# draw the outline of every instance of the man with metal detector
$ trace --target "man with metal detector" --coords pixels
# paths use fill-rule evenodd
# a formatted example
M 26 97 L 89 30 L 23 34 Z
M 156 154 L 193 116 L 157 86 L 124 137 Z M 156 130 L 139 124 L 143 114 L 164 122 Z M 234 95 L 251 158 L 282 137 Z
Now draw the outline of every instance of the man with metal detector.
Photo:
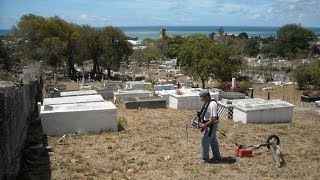
M 203 131 L 204 133 L 202 139 L 202 146 L 201 144 L 202 152 L 202 159 L 200 162 L 201 164 L 210 162 L 209 153 L 209 146 L 211 146 L 211 148 L 213 155 L 213 160 L 215 161 L 220 160 L 221 156 L 220 155 L 219 146 L 216 134 L 218 126 L 218 118 L 217 107 L 218 105 L 216 100 L 212 99 L 211 100 L 210 92 L 204 89 L 199 92 L 199 96 L 201 97 L 204 102 L 204 104 L 200 112 L 197 112 L 198 120 L 199 121 L 198 128 L 200 128 L 202 133 Z

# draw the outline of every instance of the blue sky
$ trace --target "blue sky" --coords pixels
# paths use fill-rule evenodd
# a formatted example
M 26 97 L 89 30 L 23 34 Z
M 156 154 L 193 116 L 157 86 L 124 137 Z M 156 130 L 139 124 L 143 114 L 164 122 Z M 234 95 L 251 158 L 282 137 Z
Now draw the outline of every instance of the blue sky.
M 79 24 L 86 24 L 96 27 L 101 27 L 109 25 L 116 26 L 148 26 L 152 25 L 156 26 L 173 25 L 195 25 L 204 26 L 206 25 L 219 26 L 280 26 L 290 23 L 295 23 L 310 27 L 320 27 L 320 0 L 0 0 L 0 29 L 8 29 L 17 23 L 22 15 L 31 13 L 45 17 L 58 16 L 67 21 Z

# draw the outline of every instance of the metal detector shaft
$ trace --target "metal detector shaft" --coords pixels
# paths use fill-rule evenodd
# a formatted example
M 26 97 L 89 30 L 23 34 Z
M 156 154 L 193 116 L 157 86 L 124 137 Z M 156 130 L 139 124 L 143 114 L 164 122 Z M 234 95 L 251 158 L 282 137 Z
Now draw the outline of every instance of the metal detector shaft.
M 188 143 L 188 127 L 190 122 L 189 120 L 186 124 L 185 133 L 186 143 Z M 197 119 L 197 115 L 193 120 L 194 121 Z
M 219 130 L 217 130 L 219 133 L 229 140 L 237 146 L 239 147 L 240 145 L 236 142 L 225 135 L 225 133 L 224 133 Z

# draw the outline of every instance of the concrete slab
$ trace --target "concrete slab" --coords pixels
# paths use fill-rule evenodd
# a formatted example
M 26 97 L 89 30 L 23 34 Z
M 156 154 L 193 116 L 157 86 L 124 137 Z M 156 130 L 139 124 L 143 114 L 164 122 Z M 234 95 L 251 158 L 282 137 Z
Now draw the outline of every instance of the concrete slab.
M 201 98 L 199 96 L 199 91 L 202 89 L 200 88 L 193 88 L 189 89 L 182 89 L 179 91 L 183 94 L 176 94 L 178 93 L 170 94 L 169 99 L 169 105 L 171 108 L 178 109 L 201 109 L 203 102 Z M 217 92 L 210 92 L 210 94 L 212 98 L 217 100 L 218 98 L 219 93 Z
M 71 91 L 61 92 L 60 95 L 61 97 L 70 96 L 76 96 L 89 95 L 98 94 L 96 90 L 82 90 L 78 91 Z
M 144 90 L 152 87 L 152 84 L 150 82 L 138 81 L 129 81 L 125 83 L 126 85 L 126 89 L 135 90 Z
M 132 98 L 124 99 L 124 106 L 126 109 L 130 109 L 147 108 L 166 108 L 166 100 L 163 98 L 156 96 L 150 96 L 150 97 Z
M 173 89 L 175 88 L 173 84 L 161 84 L 159 85 L 154 85 L 154 91 L 171 90 L 175 90 Z
M 245 99 L 245 94 L 238 92 L 219 92 L 219 100 L 224 99 L 230 99 L 228 100 L 235 99 Z
M 149 91 L 145 90 L 141 90 L 125 91 L 119 90 L 118 92 L 114 92 L 114 101 L 121 99 L 135 98 L 135 97 L 139 98 L 152 96 L 152 93 Z
M 92 133 L 96 133 L 107 130 L 116 131 L 118 130 L 117 125 L 117 109 L 115 105 L 111 102 L 90 102 L 86 103 L 70 104 L 65 104 L 47 105 L 41 107 L 41 114 L 40 114 L 43 131 L 45 133 L 48 135 L 55 135 L 60 136 L 64 134 L 75 133 L 79 134 Z
M 290 122 L 292 121 L 293 113 L 293 107 L 295 106 L 287 102 L 280 100 L 265 100 L 257 98 L 252 98 L 254 99 L 249 99 L 231 100 L 233 105 L 234 105 L 233 112 L 233 120 L 237 122 L 248 123 L 281 123 Z
M 95 102 L 103 102 L 104 100 L 101 95 L 85 95 L 81 96 L 69 96 L 53 98 L 44 98 L 43 103 L 43 105 L 47 105 L 64 104 L 71 104 L 78 103 Z

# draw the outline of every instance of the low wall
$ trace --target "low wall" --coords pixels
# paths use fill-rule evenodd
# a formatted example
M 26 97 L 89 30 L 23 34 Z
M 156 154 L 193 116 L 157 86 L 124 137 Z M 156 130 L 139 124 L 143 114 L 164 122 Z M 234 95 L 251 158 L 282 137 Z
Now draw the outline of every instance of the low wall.
M 41 88 L 38 84 L 38 81 L 34 81 L 28 84 L 15 84 L 11 82 L 0 81 L 0 144 L 0 179 L 12 179 L 17 176 L 20 169 L 22 151 L 24 147 L 25 140 L 27 135 L 28 124 L 30 120 L 33 113 L 37 111 L 37 102 L 41 100 L 42 96 L 39 96 Z

